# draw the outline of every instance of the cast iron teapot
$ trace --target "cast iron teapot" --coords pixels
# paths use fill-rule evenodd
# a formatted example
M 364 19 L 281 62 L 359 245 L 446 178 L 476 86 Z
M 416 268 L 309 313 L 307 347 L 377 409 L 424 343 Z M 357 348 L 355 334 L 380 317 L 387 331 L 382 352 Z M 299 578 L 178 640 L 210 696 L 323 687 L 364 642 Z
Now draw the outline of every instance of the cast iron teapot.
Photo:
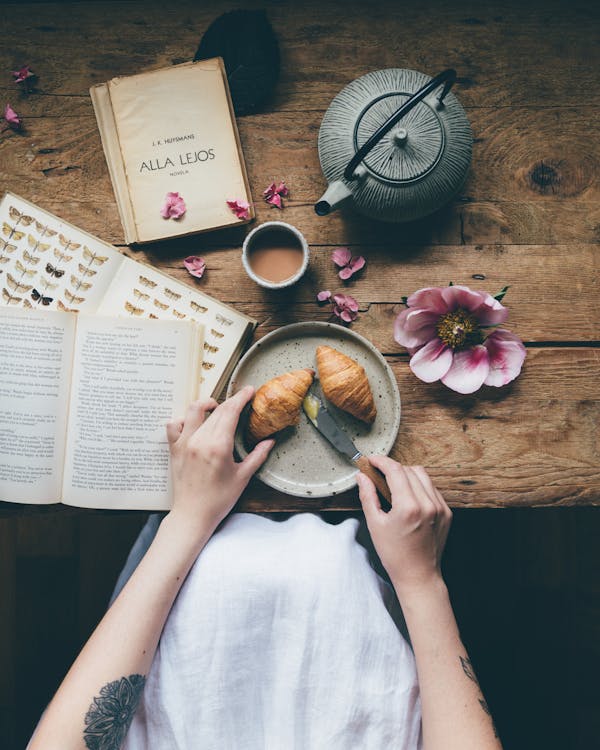
M 326 215 L 350 198 L 359 212 L 375 219 L 392 222 L 408 222 L 433 213 L 457 194 L 464 182 L 470 164 L 472 151 L 472 132 L 464 110 L 455 96 L 449 92 L 456 79 L 456 71 L 449 69 L 432 78 L 420 72 L 404 69 L 387 69 L 369 73 L 351 82 L 333 100 L 325 115 L 319 131 L 318 148 L 321 166 L 330 185 L 314 207 L 317 214 Z

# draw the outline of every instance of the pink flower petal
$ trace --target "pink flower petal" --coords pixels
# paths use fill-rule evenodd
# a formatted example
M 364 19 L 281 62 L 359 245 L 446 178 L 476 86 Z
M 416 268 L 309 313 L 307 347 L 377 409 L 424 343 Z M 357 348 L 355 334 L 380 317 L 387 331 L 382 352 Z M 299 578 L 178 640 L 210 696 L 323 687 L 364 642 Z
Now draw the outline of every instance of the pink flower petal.
M 283 206 L 281 196 L 276 193 L 271 196 L 265 199 L 267 203 L 268 203 L 280 209 L 283 209 Z
M 26 80 L 31 77 L 35 77 L 35 75 L 28 65 L 24 65 L 18 71 L 12 71 L 12 74 L 16 83 L 20 83 Z
M 275 190 L 277 193 L 283 197 L 288 197 L 289 195 L 289 190 L 284 181 L 281 181 L 277 186 Z
M 489 353 L 490 365 L 489 373 L 484 382 L 488 385 L 498 387 L 505 385 L 513 380 L 520 374 L 526 355 L 526 350 L 521 340 L 512 332 L 502 329 L 497 329 L 488 336 L 483 344 Z
M 455 285 L 446 287 L 442 289 L 442 297 L 449 311 L 454 311 L 460 308 L 470 311 L 474 311 L 485 302 L 486 294 L 474 291 L 467 287 Z
M 332 251 L 332 260 L 334 264 L 340 267 L 343 267 L 348 265 L 351 259 L 351 252 L 349 248 L 343 247 L 339 247 Z
M 185 267 L 189 273 L 193 276 L 197 278 L 202 278 L 206 268 L 206 264 L 203 258 L 196 256 L 188 256 L 183 262 Z
M 468 349 L 462 350 L 454 353 L 452 364 L 448 372 L 440 379 L 446 386 L 455 391 L 462 394 L 469 394 L 478 390 L 487 378 L 490 368 L 488 351 L 484 345 L 477 345 Z
M 442 314 L 448 311 L 448 306 L 442 295 L 443 288 L 439 287 L 423 288 L 415 292 L 407 298 L 407 305 L 411 307 L 426 308 L 438 313 Z
M 353 274 L 362 269 L 366 264 L 366 259 L 362 256 L 357 256 L 350 259 L 349 266 Z
M 226 200 L 226 204 L 235 215 L 239 219 L 244 220 L 250 218 L 250 204 L 246 201 L 242 199 L 229 199 L 231 200 Z
M 317 298 L 318 302 L 323 302 L 328 301 L 331 297 L 331 292 L 328 290 L 324 290 L 319 292 L 318 291 Z
M 416 352 L 412 357 L 409 364 L 411 370 L 418 378 L 425 382 L 430 383 L 438 380 L 446 374 L 452 365 L 453 357 L 452 350 L 438 338 L 434 338 Z
M 354 318 L 351 312 L 345 309 L 341 311 L 340 316 L 341 319 L 346 322 L 351 322 Z
M 171 218 L 176 220 L 182 217 L 186 211 L 186 206 L 185 202 L 178 192 L 168 192 L 165 197 L 165 199 L 162 207 L 160 213 L 163 218 L 167 219 Z
M 268 199 L 274 195 L 277 191 L 275 182 L 272 182 L 263 192 L 263 196 L 267 199 Z
M 352 312 L 358 312 L 359 306 L 358 301 L 353 297 L 349 295 L 346 295 L 346 300 L 345 304 L 346 308 Z
M 498 325 L 505 322 L 508 316 L 508 309 L 497 300 L 489 294 L 484 294 L 485 298 L 481 306 L 474 312 L 480 325 L 486 326 L 491 325 Z
M 345 281 L 349 279 L 353 274 L 353 272 L 349 265 L 344 267 L 345 268 L 341 268 L 338 274 L 339 278 Z
M 8 102 L 5 107 L 4 113 L 4 117 L 7 123 L 13 130 L 17 130 L 21 128 L 22 122 L 20 117 L 11 106 Z
M 408 348 L 415 348 L 423 345 L 433 338 L 437 336 L 436 330 L 436 326 L 439 316 L 437 313 L 422 309 L 405 308 L 396 318 L 394 325 L 394 338 L 397 343 Z

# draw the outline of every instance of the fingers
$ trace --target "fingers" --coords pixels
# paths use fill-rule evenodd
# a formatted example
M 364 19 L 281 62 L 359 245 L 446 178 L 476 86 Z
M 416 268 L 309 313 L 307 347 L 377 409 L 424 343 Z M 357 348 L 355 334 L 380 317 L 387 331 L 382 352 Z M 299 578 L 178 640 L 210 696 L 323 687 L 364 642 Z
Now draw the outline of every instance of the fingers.
M 386 456 L 376 455 L 369 457 L 370 463 L 378 469 L 385 475 L 387 482 L 392 494 L 392 499 L 405 497 L 411 491 L 411 487 L 408 480 L 405 469 L 401 464 Z
M 359 492 L 359 496 L 364 513 L 368 523 L 372 520 L 376 519 L 379 513 L 383 513 L 377 492 L 374 484 L 371 479 L 360 471 L 356 476 Z
M 183 420 L 173 420 L 168 422 L 166 426 L 167 439 L 170 445 L 171 444 L 175 443 L 181 434 L 183 427 Z
M 210 398 L 206 400 L 192 402 L 187 408 L 183 423 L 183 427 L 181 434 L 184 439 L 189 438 L 204 422 L 208 413 L 214 411 L 218 405 L 214 398 Z
M 220 429 L 229 434 L 233 435 L 237 426 L 241 412 L 254 395 L 254 388 L 251 386 L 245 386 L 233 396 L 228 399 L 220 405 L 214 417 L 217 417 Z
M 405 468 L 414 497 L 418 503 L 423 514 L 432 524 L 436 522 L 438 515 L 441 514 L 442 510 L 438 503 L 437 498 L 433 492 L 433 486 L 428 476 L 423 467 L 411 466 Z
M 240 466 L 245 477 L 249 481 L 250 477 L 259 469 L 266 459 L 275 443 L 275 440 L 270 439 L 268 440 L 264 440 L 257 444 L 241 463 Z

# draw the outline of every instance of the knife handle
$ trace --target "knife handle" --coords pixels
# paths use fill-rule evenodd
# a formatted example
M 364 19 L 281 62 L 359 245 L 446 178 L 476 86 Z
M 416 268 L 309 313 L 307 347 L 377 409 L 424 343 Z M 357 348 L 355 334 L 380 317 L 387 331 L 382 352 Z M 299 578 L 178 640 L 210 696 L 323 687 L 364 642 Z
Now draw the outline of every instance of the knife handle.
M 391 506 L 392 503 L 391 492 L 384 475 L 370 463 L 369 459 L 362 454 L 355 462 L 361 472 L 370 478 L 373 482 L 378 491 L 389 504 Z

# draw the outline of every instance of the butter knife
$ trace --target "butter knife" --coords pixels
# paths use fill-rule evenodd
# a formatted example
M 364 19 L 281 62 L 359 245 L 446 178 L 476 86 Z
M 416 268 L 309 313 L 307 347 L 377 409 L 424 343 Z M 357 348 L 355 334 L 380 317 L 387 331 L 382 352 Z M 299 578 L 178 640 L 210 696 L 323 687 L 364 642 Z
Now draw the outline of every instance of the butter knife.
M 316 380 L 303 401 L 303 409 L 309 420 L 326 439 L 342 454 L 354 462 L 359 470 L 370 478 L 383 498 L 391 505 L 391 492 L 383 474 L 376 469 L 354 444 L 346 432 L 342 430 L 326 407 L 319 393 L 320 389 Z

